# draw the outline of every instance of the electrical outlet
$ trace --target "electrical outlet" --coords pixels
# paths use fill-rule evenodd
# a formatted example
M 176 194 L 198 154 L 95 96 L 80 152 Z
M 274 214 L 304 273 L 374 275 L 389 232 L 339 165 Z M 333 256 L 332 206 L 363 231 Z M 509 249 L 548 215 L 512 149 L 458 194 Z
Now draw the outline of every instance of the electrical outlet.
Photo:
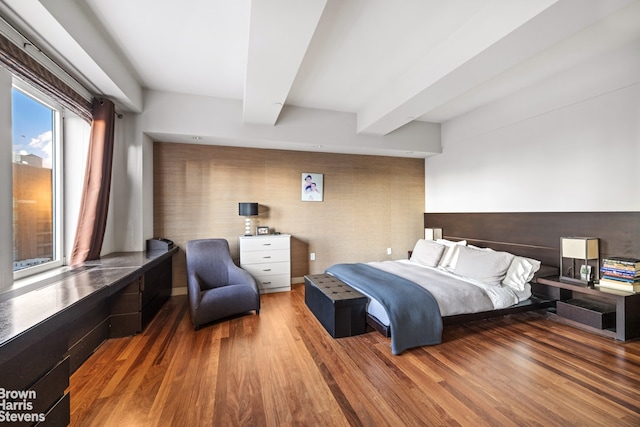
M 392 248 L 387 248 L 387 255 L 391 255 L 392 253 Z
M 316 258 L 316 254 L 314 253 L 310 253 L 309 258 L 311 261 L 315 261 Z

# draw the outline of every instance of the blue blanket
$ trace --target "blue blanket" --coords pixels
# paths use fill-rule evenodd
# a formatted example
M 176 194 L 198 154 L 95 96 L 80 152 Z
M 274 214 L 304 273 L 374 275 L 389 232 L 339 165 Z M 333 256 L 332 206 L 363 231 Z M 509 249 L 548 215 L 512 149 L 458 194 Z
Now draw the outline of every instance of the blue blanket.
M 354 288 L 363 292 L 374 298 L 385 308 L 390 320 L 392 354 L 398 354 L 407 349 L 419 346 L 438 344 L 442 342 L 442 320 L 437 302 L 433 296 L 424 288 L 396 275 L 377 269 L 365 264 L 336 264 L 327 269 L 326 272 L 341 280 Z

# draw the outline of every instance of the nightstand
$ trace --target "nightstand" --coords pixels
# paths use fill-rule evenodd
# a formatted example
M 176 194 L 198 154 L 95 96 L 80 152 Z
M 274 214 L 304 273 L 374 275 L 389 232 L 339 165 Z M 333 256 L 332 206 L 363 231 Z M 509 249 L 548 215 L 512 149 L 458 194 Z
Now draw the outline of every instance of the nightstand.
M 559 320 L 577 327 L 622 341 L 626 341 L 640 337 L 640 294 L 633 293 L 604 288 L 561 282 L 558 277 L 537 278 L 537 284 L 534 285 L 534 291 L 556 299 L 556 312 L 551 314 Z
M 239 236 L 240 260 L 240 266 L 254 276 L 257 280 L 259 289 L 261 293 L 266 293 L 287 291 L 291 291 L 290 235 L 286 234 L 279 234 L 279 235 Z

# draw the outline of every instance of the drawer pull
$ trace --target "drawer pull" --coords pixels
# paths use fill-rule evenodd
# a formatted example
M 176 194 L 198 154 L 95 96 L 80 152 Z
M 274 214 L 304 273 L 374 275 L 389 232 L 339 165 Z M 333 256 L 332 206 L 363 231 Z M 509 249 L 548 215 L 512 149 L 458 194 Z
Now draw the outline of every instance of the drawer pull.
M 263 243 L 263 246 L 271 246 L 271 243 Z
M 270 280 L 269 282 L 262 282 L 263 285 L 267 285 L 271 284 Z
M 272 257 L 270 256 L 265 256 L 262 258 L 266 259 L 270 259 Z
M 264 269 L 262 270 L 266 272 L 271 271 L 271 269 Z

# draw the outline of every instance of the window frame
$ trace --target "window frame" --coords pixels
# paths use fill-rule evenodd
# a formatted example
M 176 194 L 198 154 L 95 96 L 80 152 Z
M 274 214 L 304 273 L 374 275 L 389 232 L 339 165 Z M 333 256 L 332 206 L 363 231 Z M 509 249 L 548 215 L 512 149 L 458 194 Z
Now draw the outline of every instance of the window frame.
M 53 111 L 52 124 L 52 212 L 53 260 L 48 262 L 18 270 L 13 272 L 13 279 L 17 280 L 65 265 L 64 242 L 64 212 L 63 151 L 64 145 L 63 141 L 64 109 L 61 105 L 29 84 L 21 80 L 14 75 L 12 81 L 12 88 L 17 90 L 49 108 Z

